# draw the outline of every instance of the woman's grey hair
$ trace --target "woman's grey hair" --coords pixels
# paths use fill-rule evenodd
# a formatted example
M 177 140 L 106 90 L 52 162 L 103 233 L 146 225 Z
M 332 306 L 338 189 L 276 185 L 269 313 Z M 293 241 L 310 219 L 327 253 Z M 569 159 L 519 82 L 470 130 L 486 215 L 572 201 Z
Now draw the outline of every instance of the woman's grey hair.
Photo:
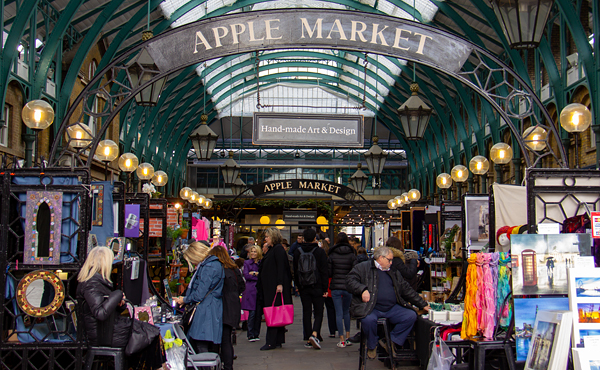
M 387 247 L 383 246 L 378 248 L 374 251 L 373 258 L 375 260 L 376 260 L 380 257 L 386 257 L 387 255 L 392 253 L 392 251 Z

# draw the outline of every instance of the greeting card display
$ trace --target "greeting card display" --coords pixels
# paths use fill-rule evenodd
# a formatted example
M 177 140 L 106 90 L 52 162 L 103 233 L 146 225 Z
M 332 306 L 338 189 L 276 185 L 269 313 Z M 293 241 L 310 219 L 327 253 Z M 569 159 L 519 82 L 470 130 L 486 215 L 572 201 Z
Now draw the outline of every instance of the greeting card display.
M 591 256 L 591 234 L 513 234 L 511 238 L 511 251 L 513 296 L 529 295 L 568 294 L 567 268 L 575 267 L 576 256 Z
M 573 313 L 573 347 L 577 344 L 584 344 L 583 337 L 600 335 L 600 268 L 588 269 L 581 269 L 571 268 L 569 271 L 569 302 L 570 308 Z
M 28 264 L 59 264 L 60 262 L 62 211 L 62 203 L 63 197 L 61 192 L 28 191 L 27 196 L 25 222 L 25 232 L 24 259 L 23 263 Z
M 532 335 L 530 349 L 525 364 L 525 370 L 566 370 L 569 348 L 570 350 L 570 337 L 572 322 L 572 316 L 570 311 L 539 311 L 536 320 Z

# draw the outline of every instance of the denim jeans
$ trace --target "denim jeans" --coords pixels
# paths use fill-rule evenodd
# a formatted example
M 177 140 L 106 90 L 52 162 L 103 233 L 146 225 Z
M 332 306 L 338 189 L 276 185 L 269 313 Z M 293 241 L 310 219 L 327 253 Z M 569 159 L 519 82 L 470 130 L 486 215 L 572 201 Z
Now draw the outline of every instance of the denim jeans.
M 256 312 L 257 311 L 253 310 L 252 311 L 248 311 L 247 328 L 247 335 L 248 339 L 257 338 L 259 337 L 260 331 L 260 320 L 257 324 L 256 321 Z
M 352 294 L 344 290 L 332 290 L 332 298 L 334 303 L 336 315 L 336 324 L 338 332 L 340 336 L 346 333 L 350 332 L 350 315 L 349 311 L 351 303 L 352 298 Z M 345 332 L 343 330 L 345 324 Z

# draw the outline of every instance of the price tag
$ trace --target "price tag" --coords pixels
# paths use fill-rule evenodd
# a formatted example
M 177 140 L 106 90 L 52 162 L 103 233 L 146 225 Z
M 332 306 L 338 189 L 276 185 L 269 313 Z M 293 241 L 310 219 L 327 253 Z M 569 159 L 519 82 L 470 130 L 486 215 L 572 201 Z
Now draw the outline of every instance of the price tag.
M 541 223 L 543 224 L 538 224 L 538 234 L 559 234 L 559 224 L 557 223 Z
M 591 212 L 592 228 L 592 237 L 595 238 L 600 238 L 600 212 L 594 211 L 595 212 Z
M 578 256 L 574 257 L 574 267 L 578 269 L 594 269 L 595 267 L 594 257 L 592 256 Z
M 594 335 L 596 336 L 583 336 L 584 346 L 586 348 L 593 348 L 591 347 L 599 348 L 600 346 L 600 336 Z

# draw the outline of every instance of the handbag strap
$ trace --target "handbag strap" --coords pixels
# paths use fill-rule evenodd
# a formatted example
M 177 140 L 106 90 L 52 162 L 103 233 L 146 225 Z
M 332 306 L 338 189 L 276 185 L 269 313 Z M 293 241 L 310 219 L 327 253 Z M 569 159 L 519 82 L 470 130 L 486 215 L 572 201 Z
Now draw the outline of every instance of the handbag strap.
M 276 295 L 275 296 L 271 307 L 274 307 L 275 301 L 278 294 L 281 294 L 281 302 L 283 306 L 284 304 L 283 294 L 280 292 L 276 292 Z

